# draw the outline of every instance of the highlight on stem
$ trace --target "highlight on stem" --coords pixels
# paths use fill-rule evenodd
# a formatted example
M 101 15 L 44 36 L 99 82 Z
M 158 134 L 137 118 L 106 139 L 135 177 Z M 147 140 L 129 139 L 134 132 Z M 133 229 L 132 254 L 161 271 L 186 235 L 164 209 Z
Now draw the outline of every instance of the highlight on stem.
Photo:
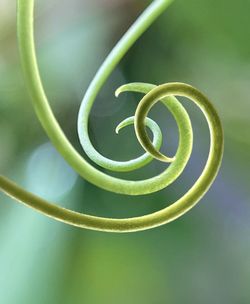
M 122 162 L 112 160 L 100 154 L 92 144 L 88 131 L 88 126 L 90 111 L 100 90 L 113 70 L 131 47 L 169 5 L 172 0 L 154 0 L 139 17 L 119 41 L 102 64 L 89 86 L 82 101 L 79 112 L 77 125 L 80 143 L 90 159 L 100 166 L 109 170 L 123 172 L 139 169 L 155 159 L 169 164 L 163 172 L 154 177 L 137 181 L 127 180 L 113 177 L 98 170 L 85 160 L 75 149 L 66 137 L 58 123 L 52 111 L 45 93 L 39 72 L 34 41 L 33 17 L 34 11 L 34 0 L 17 0 L 17 27 L 20 56 L 25 78 L 35 112 L 40 122 L 52 143 L 62 156 L 80 176 L 97 186 L 105 190 L 121 194 L 132 195 L 142 195 L 156 192 L 163 189 L 175 181 L 182 173 L 191 155 L 193 142 L 193 134 L 191 122 L 188 113 L 176 97 L 180 96 L 186 97 L 197 105 L 203 113 L 207 121 L 210 133 L 210 148 L 208 158 L 203 171 L 192 187 L 180 198 L 169 206 L 157 212 L 137 217 L 120 219 L 99 217 L 76 212 L 63 208 L 45 200 L 25 190 L 4 176 L 0 175 L 0 187 L 2 191 L 16 200 L 52 218 L 74 226 L 95 230 L 118 232 L 130 232 L 148 229 L 168 223 L 181 216 L 197 204 L 208 190 L 216 177 L 221 163 L 223 152 L 223 131 L 219 117 L 214 107 L 207 97 L 194 87 L 183 83 L 176 82 L 157 85 L 142 83 L 131 83 L 122 86 L 115 91 L 116 96 L 124 92 L 137 92 L 145 94 L 139 103 L 134 116 L 127 118 L 117 125 L 116 132 L 129 125 L 134 124 L 137 139 L 146 152 L 138 158 Z M 175 156 L 163 155 L 160 151 L 162 140 L 162 134 L 158 124 L 146 116 L 153 105 L 159 101 L 170 111 L 177 123 L 179 134 L 179 145 Z M 152 143 L 146 130 L 147 126 L 152 132 L 153 138 Z

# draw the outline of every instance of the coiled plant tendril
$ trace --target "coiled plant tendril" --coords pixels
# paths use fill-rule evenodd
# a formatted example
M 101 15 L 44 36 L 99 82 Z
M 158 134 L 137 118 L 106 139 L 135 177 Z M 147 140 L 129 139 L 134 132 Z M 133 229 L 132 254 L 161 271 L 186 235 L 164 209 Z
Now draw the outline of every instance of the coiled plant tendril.
M 78 131 L 81 144 L 88 156 L 100 166 L 115 171 L 128 171 L 137 169 L 147 164 L 154 158 L 170 164 L 164 172 L 152 178 L 138 181 L 125 180 L 113 177 L 99 171 L 81 157 L 68 140 L 60 127 L 51 109 L 44 91 L 38 68 L 35 50 L 33 28 L 33 20 L 34 0 L 17 0 L 17 27 L 21 60 L 27 84 L 36 114 L 51 141 L 59 152 L 78 174 L 93 184 L 106 190 L 121 194 L 134 195 L 141 195 L 155 192 L 164 188 L 177 179 L 184 169 L 189 159 L 192 148 L 193 136 L 191 123 L 187 112 L 174 96 L 183 96 L 189 98 L 201 109 L 207 120 L 210 132 L 210 149 L 208 159 L 202 174 L 188 192 L 171 205 L 157 212 L 138 217 L 122 219 L 104 218 L 80 213 L 69 210 L 48 202 L 41 198 L 23 189 L 5 177 L 0 175 L 0 188 L 8 195 L 48 216 L 68 224 L 84 228 L 103 231 L 128 232 L 143 230 L 151 228 L 170 222 L 184 214 L 198 202 L 210 187 L 220 167 L 223 151 L 223 133 L 220 120 L 213 106 L 205 96 L 192 86 L 182 83 L 169 83 L 157 86 L 143 83 L 133 83 L 122 86 L 116 91 L 116 95 L 128 91 L 139 92 L 145 94 L 138 106 L 134 117 L 127 118 L 117 126 L 116 132 L 128 125 L 134 124 L 137 138 L 144 149 L 146 154 L 136 159 L 125 162 L 117 162 L 104 157 L 95 150 L 88 135 L 88 124 L 90 111 L 98 93 L 111 73 L 129 49 L 144 32 L 170 4 L 172 0 L 155 0 L 141 15 L 120 40 L 108 56 L 98 71 L 87 90 L 80 108 L 78 120 Z M 159 152 L 162 139 L 162 134 L 157 124 L 146 116 L 151 108 L 159 99 L 173 115 L 177 123 L 179 132 L 179 145 L 175 157 L 167 157 Z M 146 125 L 150 128 L 154 136 L 152 143 L 146 133 Z

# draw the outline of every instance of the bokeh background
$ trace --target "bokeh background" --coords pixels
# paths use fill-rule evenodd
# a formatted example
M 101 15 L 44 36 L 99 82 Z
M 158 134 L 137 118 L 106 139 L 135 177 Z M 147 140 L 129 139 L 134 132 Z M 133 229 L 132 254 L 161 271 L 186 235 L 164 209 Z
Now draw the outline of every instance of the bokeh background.
M 96 148 L 111 159 L 124 160 L 140 155 L 142 151 L 135 138 L 132 126 L 123 130 L 119 136 L 115 135 L 114 128 L 123 119 L 133 114 L 141 96 L 127 93 L 116 101 L 113 92 L 121 84 L 136 81 L 141 81 L 158 84 L 170 81 L 178 81 L 190 83 L 206 93 L 214 103 L 221 117 L 225 133 L 225 154 L 221 170 L 214 184 L 208 193 L 194 209 L 180 219 L 168 225 L 152 230 L 138 233 L 117 235 L 77 229 L 49 219 L 27 208 L 0 194 L 0 304 L 56 304 L 142 303 L 146 304 L 179 303 L 206 304 L 250 304 L 250 173 L 250 100 L 250 25 L 249 20 L 250 0 L 206 0 L 177 0 L 171 6 L 138 41 L 118 66 L 101 92 L 91 113 L 90 132 Z M 194 150 L 189 163 L 182 176 L 170 187 L 153 195 L 137 197 L 122 196 L 101 190 L 78 177 L 52 147 L 36 118 L 25 86 L 21 70 L 16 39 L 15 1 L 0 0 L 0 166 L 1 172 L 31 191 L 63 206 L 79 211 L 102 216 L 125 217 L 149 213 L 160 209 L 174 201 L 189 189 L 201 172 L 208 154 L 209 136 L 205 119 L 197 108 L 191 103 L 182 99 L 183 104 L 190 114 L 194 129 Z M 116 42 L 150 1 L 135 0 L 74 0 L 70 1 L 54 0 L 36 0 L 35 32 L 40 69 L 46 91 L 57 118 L 76 149 L 81 150 L 76 133 L 76 119 L 81 100 L 88 85 L 99 66 Z M 150 114 L 161 126 L 165 138 L 162 151 L 169 154 L 175 154 L 178 141 L 177 128 L 169 112 L 160 105 L 156 105 Z M 155 175 L 165 169 L 163 164 L 154 161 L 140 171 L 118 175 L 125 178 L 139 179 Z

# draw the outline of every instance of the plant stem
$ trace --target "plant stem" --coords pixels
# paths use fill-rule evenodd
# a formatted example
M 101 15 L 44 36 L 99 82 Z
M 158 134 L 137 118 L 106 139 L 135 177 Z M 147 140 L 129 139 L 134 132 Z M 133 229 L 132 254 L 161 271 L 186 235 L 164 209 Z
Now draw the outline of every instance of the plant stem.
M 88 135 L 88 123 L 90 111 L 98 93 L 111 73 L 129 49 L 153 22 L 169 5 L 173 1 L 165 0 L 156 0 L 147 8 L 116 45 L 102 65 L 87 90 L 80 108 L 78 119 L 78 130 L 81 143 L 88 156 L 96 162 L 112 170 L 124 171 L 138 168 L 154 158 L 171 163 L 164 172 L 152 178 L 138 181 L 125 180 L 109 176 L 96 169 L 80 156 L 66 137 L 59 125 L 51 109 L 43 88 L 36 57 L 33 28 L 33 20 L 34 0 L 18 0 L 17 19 L 17 24 L 20 54 L 25 77 L 35 112 L 49 138 L 59 152 L 71 166 L 85 179 L 103 189 L 121 194 L 134 195 L 139 195 L 151 193 L 161 190 L 176 180 L 183 171 L 191 155 L 193 140 L 192 126 L 187 112 L 174 96 L 184 96 L 193 101 L 202 111 L 207 119 L 210 132 L 210 150 L 206 165 L 201 175 L 188 192 L 170 206 L 154 213 L 138 217 L 123 219 L 104 218 L 78 213 L 58 206 L 42 199 L 18 186 L 4 176 L 0 176 L 0 187 L 6 194 L 48 216 L 71 225 L 95 230 L 119 232 L 129 232 L 149 229 L 170 222 L 179 217 L 192 208 L 208 190 L 217 174 L 221 163 L 223 152 L 223 132 L 219 117 L 211 102 L 199 91 L 190 85 L 179 83 L 169 83 L 158 86 L 142 83 L 134 83 L 123 86 L 117 90 L 117 94 L 127 91 L 133 91 L 146 94 L 139 103 L 134 117 L 129 118 L 120 124 L 119 129 L 134 122 L 137 138 L 146 152 L 141 159 L 121 164 L 105 158 L 94 149 Z M 175 158 L 170 158 L 163 155 L 159 152 L 161 137 L 157 124 L 147 118 L 148 111 L 160 99 L 173 115 L 177 123 L 179 132 L 179 144 Z M 158 140 L 151 143 L 144 128 L 149 125 Z

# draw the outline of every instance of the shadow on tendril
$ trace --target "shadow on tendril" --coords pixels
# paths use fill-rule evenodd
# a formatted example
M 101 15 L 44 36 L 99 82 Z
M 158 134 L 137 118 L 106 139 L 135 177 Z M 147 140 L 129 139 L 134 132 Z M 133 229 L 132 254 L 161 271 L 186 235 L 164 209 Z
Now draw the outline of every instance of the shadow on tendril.
M 21 61 L 27 85 L 36 114 L 51 141 L 62 156 L 80 176 L 97 186 L 111 192 L 130 195 L 140 195 L 152 193 L 163 189 L 175 181 L 183 171 L 190 157 L 193 143 L 193 135 L 191 123 L 187 112 L 174 96 L 183 96 L 194 102 L 201 109 L 207 120 L 210 132 L 210 151 L 205 167 L 199 178 L 186 194 L 169 206 L 159 211 L 143 216 L 121 219 L 97 217 L 72 211 L 53 204 L 23 189 L 4 176 L 0 176 L 0 186 L 2 191 L 16 200 L 48 216 L 68 224 L 87 229 L 117 232 L 130 232 L 149 229 L 168 223 L 179 217 L 192 208 L 208 190 L 216 176 L 221 163 L 223 152 L 223 133 L 221 123 L 217 113 L 210 101 L 198 89 L 183 83 L 169 83 L 156 86 L 151 84 L 141 83 L 133 83 L 125 85 L 117 89 L 116 96 L 124 92 L 138 92 L 144 94 L 136 110 L 135 116 L 123 120 L 116 128 L 116 132 L 129 125 L 134 124 L 136 135 L 138 140 L 145 151 L 143 155 L 135 159 L 123 162 L 114 161 L 105 157 L 95 150 L 89 137 L 88 128 L 89 114 L 98 93 L 111 73 L 130 48 L 168 6 L 173 1 L 169 0 L 156 0 L 144 11 L 112 50 L 94 77 L 86 92 L 80 107 L 78 118 L 78 133 L 81 144 L 88 157 L 97 164 L 112 171 L 129 171 L 141 168 L 154 159 L 170 164 L 161 174 L 148 179 L 137 181 L 126 180 L 113 177 L 99 171 L 79 155 L 66 137 L 59 125 L 51 109 L 43 88 L 36 57 L 33 28 L 34 0 L 17 0 L 17 28 Z M 162 102 L 174 117 L 178 126 L 179 136 L 179 143 L 176 155 L 172 157 L 163 155 L 160 151 L 162 136 L 160 129 L 157 123 L 147 117 L 149 110 L 158 101 Z M 153 136 L 152 143 L 147 134 L 146 127 L 152 130 Z

